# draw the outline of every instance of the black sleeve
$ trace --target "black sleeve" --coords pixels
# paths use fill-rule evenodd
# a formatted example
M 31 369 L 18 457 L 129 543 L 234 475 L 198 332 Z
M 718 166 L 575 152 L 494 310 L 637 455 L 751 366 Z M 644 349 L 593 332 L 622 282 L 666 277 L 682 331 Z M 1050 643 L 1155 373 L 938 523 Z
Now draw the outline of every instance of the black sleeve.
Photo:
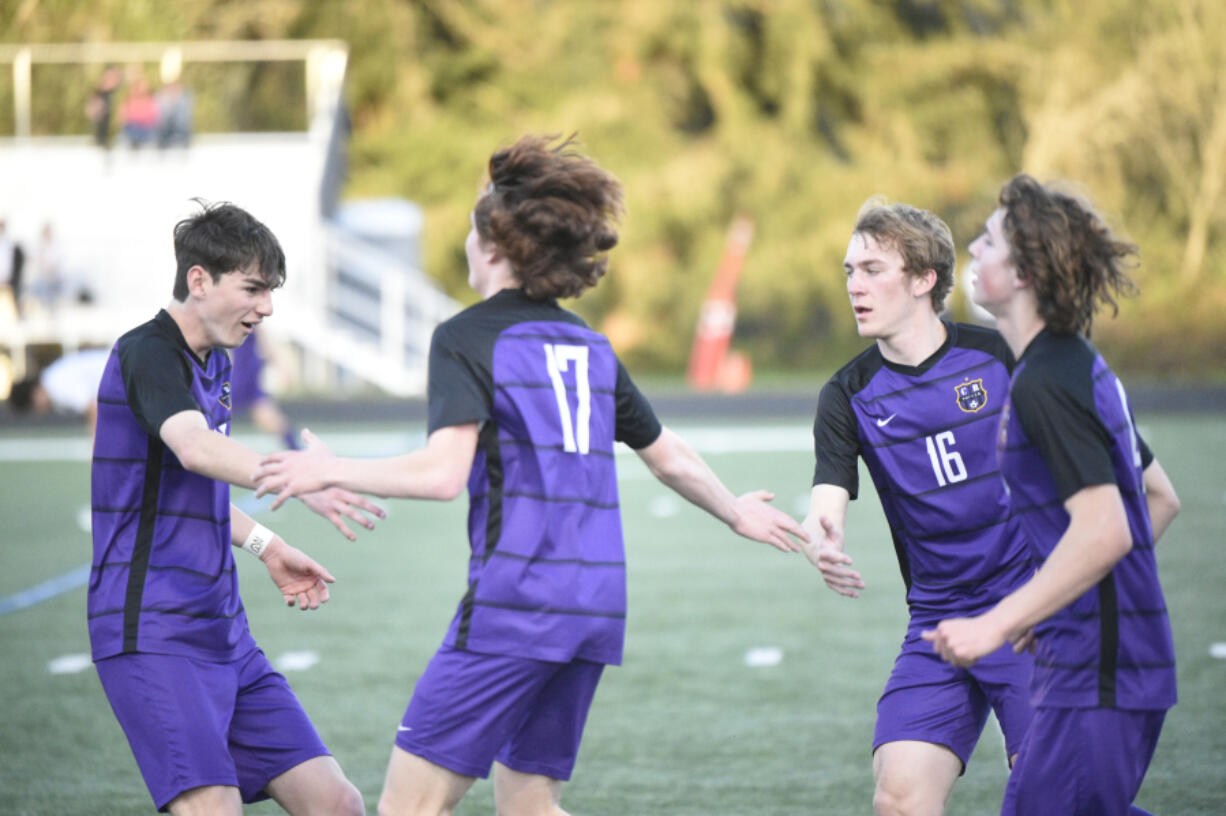
M 1142 461 L 1142 471 L 1148 468 L 1152 463 L 1156 457 L 1138 431 L 1137 435 L 1137 439 Z M 1135 419 L 1134 426 L 1135 428 Z
M 129 405 L 135 417 L 147 433 L 157 438 L 162 424 L 170 417 L 185 410 L 202 411 L 192 394 L 189 365 L 182 352 L 169 340 L 152 334 L 119 346 L 118 353 L 121 372 Z
M 1111 456 L 1112 436 L 1094 409 L 1093 396 L 1090 390 L 1092 383 L 1089 376 L 1073 381 L 1067 372 L 1054 371 L 1047 375 L 1027 376 L 1028 370 L 1015 381 L 1011 396 L 1013 409 L 1027 437 L 1036 447 L 1051 473 L 1061 500 L 1066 500 L 1082 489 L 1096 485 L 1117 483 Z
M 617 415 L 616 420 L 615 440 L 623 442 L 633 449 L 640 450 L 655 442 L 662 430 L 662 426 L 649 403 L 637 388 L 619 360 L 615 399 Z
M 848 394 L 840 384 L 832 379 L 821 389 L 813 431 L 815 456 L 816 460 L 813 485 L 829 484 L 845 487 L 853 500 L 858 496 L 858 458 L 861 448 L 857 425 Z
M 440 428 L 486 421 L 491 417 L 493 401 L 492 374 L 483 368 L 473 353 L 466 353 L 455 340 L 448 324 L 442 324 L 435 329 L 430 346 L 428 368 L 428 434 Z

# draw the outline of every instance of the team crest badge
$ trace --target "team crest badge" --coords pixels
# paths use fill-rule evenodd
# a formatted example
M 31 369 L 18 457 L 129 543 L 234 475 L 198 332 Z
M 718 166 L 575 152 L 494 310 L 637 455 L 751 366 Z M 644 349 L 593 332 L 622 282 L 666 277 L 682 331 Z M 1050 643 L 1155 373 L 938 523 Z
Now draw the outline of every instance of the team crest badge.
M 958 407 L 964 412 L 975 413 L 982 409 L 987 403 L 988 395 L 981 378 L 964 382 L 955 387 Z
M 231 391 L 231 386 L 230 382 L 224 382 L 221 388 L 221 392 L 219 396 L 219 402 L 228 410 L 232 408 Z

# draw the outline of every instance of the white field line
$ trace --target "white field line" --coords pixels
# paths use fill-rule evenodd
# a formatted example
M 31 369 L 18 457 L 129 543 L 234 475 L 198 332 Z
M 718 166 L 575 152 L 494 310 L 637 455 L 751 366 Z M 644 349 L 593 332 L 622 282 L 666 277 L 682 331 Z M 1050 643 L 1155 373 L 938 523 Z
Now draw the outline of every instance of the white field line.
M 770 452 L 812 452 L 811 427 L 806 425 L 766 426 L 726 425 L 722 426 L 678 426 L 674 429 L 700 453 L 708 454 Z M 0 462 L 84 462 L 91 458 L 91 444 L 85 437 L 24 437 L 0 439 Z M 420 431 L 349 431 L 321 435 L 336 454 L 357 457 L 385 456 L 411 451 L 424 445 L 424 434 Z M 280 446 L 269 436 L 239 434 L 235 439 L 257 450 L 275 450 Z M 632 453 L 628 447 L 619 444 L 616 449 L 619 456 Z
M 811 429 L 806 425 L 772 426 L 681 426 L 674 429 L 700 453 L 710 455 L 730 453 L 806 453 L 812 450 Z M 88 462 L 93 448 L 86 438 L 46 437 L 0 439 L 0 463 Z M 348 456 L 367 457 L 392 455 L 421 447 L 426 439 L 422 431 L 353 431 L 325 435 L 325 440 L 335 453 Z M 86 564 L 31 588 L 0 599 L 0 616 L 33 606 L 83 585 L 88 579 L 90 566 Z M 649 470 L 633 457 L 619 471 L 619 481 L 635 481 L 650 478 Z M 269 496 L 257 501 L 251 494 L 237 500 L 239 508 L 252 515 L 261 512 L 272 502 Z M 272 437 L 253 435 L 237 435 L 238 441 L 260 450 L 275 450 L 276 444 Z M 615 451 L 621 460 L 634 452 L 626 446 L 618 444 Z M 655 512 L 670 515 L 668 508 L 656 507 Z

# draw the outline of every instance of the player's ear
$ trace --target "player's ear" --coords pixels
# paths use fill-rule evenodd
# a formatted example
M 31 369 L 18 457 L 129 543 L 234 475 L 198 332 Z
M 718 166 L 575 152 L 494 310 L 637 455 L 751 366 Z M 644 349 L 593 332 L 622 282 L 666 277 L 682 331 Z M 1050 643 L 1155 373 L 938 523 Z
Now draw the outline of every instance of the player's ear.
M 912 290 L 913 296 L 918 298 L 929 294 L 935 286 L 937 274 L 934 269 L 929 268 L 925 270 L 920 274 L 912 277 Z
M 206 282 L 211 283 L 212 279 L 210 273 L 203 267 L 199 265 L 194 265 L 187 271 L 186 278 L 189 295 L 199 298 L 204 296 L 207 290 Z
M 479 242 L 479 247 L 482 253 L 484 253 L 488 264 L 493 265 L 505 259 L 505 257 L 495 242 L 483 240 Z

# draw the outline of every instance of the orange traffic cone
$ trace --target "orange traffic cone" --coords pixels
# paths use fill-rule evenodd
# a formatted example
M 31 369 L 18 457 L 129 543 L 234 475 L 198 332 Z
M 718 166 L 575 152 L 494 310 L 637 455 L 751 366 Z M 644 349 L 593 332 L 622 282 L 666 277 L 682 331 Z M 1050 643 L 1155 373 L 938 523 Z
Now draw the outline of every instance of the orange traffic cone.
M 687 382 L 696 390 L 742 391 L 747 387 L 752 376 L 752 367 L 748 358 L 741 354 L 729 354 L 730 343 L 735 326 L 736 314 L 735 298 L 737 285 L 754 229 L 753 222 L 745 217 L 737 217 L 730 227 L 719 269 L 711 285 L 701 310 L 687 372 Z

